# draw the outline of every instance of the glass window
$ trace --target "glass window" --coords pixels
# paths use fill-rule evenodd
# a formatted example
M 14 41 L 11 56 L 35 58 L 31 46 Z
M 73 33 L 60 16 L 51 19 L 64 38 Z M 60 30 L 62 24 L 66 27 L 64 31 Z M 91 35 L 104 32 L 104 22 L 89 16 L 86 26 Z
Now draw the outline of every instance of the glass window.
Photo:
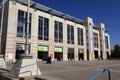
M 16 43 L 16 59 L 19 59 L 21 54 L 24 54 L 25 52 L 25 43 Z M 28 49 L 29 51 L 28 51 L 30 55 L 30 45 L 29 43 L 28 45 Z
M 38 25 L 38 39 L 43 40 L 48 40 L 49 36 L 49 19 L 41 17 L 40 15 L 39 17 L 39 18 L 38 22 L 39 20 Z
M 58 42 L 58 22 L 56 20 L 55 22 L 54 25 L 55 23 L 54 28 L 54 41 L 57 42 Z
M 2 14 L 0 9 L 0 11 L 0 26 L 1 24 L 1 16 Z M 0 28 L 1 29 L 1 25 Z M 2 30 L 0 30 L 0 31 L 1 31 Z
M 18 11 L 18 18 L 17 31 L 17 37 L 24 37 L 25 38 L 26 37 L 27 27 L 27 12 L 26 12 L 19 10 Z M 29 23 L 30 21 L 29 28 L 29 35 L 28 35 L 30 39 L 31 35 L 30 36 L 31 32 L 31 18 L 32 16 L 30 12 L 29 21 L 30 19 Z
M 49 34 L 48 36 L 49 30 L 49 20 L 46 18 L 44 18 L 44 40 L 48 40 Z
M 74 29 L 72 25 L 71 27 L 71 41 L 73 45 L 74 43 Z
M 78 38 L 78 45 L 83 45 L 83 29 L 81 28 L 77 28 Z
M 109 46 L 108 43 L 109 45 L 108 40 L 108 36 L 105 36 L 106 42 L 106 47 L 108 50 Z
M 43 26 L 42 28 L 43 24 L 43 17 L 39 17 L 38 30 L 38 39 L 42 40 L 43 30 Z
M 70 25 L 67 25 L 67 40 L 68 44 L 74 44 L 74 27 Z
M 83 29 L 80 29 L 81 37 L 81 45 L 83 45 Z
M 63 42 L 63 23 L 56 21 L 54 23 L 54 41 L 57 42 Z
M 59 42 L 63 42 L 63 25 L 60 21 L 59 24 Z
M 97 48 L 98 48 L 98 34 L 96 33 L 94 33 L 94 47 Z

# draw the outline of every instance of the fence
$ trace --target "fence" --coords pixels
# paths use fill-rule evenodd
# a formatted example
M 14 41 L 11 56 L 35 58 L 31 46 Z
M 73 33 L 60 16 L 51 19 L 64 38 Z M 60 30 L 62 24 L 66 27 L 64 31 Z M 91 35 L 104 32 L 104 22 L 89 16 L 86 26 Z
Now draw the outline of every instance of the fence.
M 92 76 L 89 80 L 96 80 L 94 79 L 100 76 L 106 71 L 107 71 L 108 75 L 108 79 L 111 80 L 110 69 L 108 68 L 106 68 L 100 71 L 96 74 Z

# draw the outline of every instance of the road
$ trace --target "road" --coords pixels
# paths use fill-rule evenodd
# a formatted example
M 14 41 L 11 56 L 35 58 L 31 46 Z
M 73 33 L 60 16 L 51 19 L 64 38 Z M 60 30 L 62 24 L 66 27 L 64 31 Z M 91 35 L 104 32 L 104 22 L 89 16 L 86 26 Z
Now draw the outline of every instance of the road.
M 103 60 L 99 61 L 97 60 L 95 61 L 53 61 L 52 64 L 46 64 L 46 62 L 42 61 L 38 62 L 39 64 L 40 69 L 42 74 L 40 77 L 48 80 L 89 80 L 90 77 L 94 75 L 98 72 L 106 68 L 109 68 L 110 70 L 111 76 L 111 80 L 120 80 L 120 60 Z M 104 73 L 99 77 L 94 80 L 109 80 L 108 77 L 107 72 Z

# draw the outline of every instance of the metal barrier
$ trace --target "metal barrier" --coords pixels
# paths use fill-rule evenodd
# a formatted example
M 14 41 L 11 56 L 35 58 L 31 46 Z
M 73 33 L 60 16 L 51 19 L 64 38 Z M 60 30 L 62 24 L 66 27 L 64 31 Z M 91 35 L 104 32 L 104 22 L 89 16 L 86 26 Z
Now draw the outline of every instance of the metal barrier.
M 89 80 L 93 80 L 98 77 L 101 76 L 106 70 L 108 73 L 108 79 L 111 80 L 111 77 L 109 68 L 105 68 L 105 69 L 100 71 L 96 74 L 92 76 Z
M 28 67 L 33 65 L 37 65 L 36 73 L 36 77 L 38 77 L 38 65 L 35 63 L 32 64 L 20 67 L 14 68 L 16 69 L 11 70 L 10 75 L 10 79 L 13 80 L 13 78 L 16 76 L 13 75 L 15 71 L 20 69 L 23 68 Z M 31 77 L 32 76 L 32 72 L 30 71 L 26 71 L 18 74 L 23 74 L 29 72 L 31 73 Z
M 3 62 L 4 64 L 3 60 L 0 60 L 0 64 L 1 62 L 0 68 L 3 68 L 4 67 Z
M 23 74 L 29 72 L 31 75 L 32 77 L 32 72 L 30 71 L 26 71 L 18 74 Z
M 1 60 L 0 61 L 2 64 L 1 66 L 0 64 L 0 68 L 5 68 L 15 64 L 16 63 L 5 64 L 4 66 L 4 62 L 5 61 Z

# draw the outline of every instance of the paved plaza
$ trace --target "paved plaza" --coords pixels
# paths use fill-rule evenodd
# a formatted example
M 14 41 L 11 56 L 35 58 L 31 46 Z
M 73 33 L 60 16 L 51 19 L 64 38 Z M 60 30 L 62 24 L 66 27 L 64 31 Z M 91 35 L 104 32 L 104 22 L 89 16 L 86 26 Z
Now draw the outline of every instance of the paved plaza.
M 39 62 L 40 69 L 42 73 L 41 78 L 43 78 L 49 80 L 89 80 L 89 78 L 101 70 L 106 69 L 104 68 L 109 68 L 111 73 L 111 80 L 120 80 L 120 60 L 103 60 L 99 61 L 97 60 L 95 61 L 55 61 L 51 63 L 53 64 L 46 64 L 46 62 L 42 61 Z M 96 79 L 94 80 L 108 80 L 108 76 L 106 71 L 105 73 Z

